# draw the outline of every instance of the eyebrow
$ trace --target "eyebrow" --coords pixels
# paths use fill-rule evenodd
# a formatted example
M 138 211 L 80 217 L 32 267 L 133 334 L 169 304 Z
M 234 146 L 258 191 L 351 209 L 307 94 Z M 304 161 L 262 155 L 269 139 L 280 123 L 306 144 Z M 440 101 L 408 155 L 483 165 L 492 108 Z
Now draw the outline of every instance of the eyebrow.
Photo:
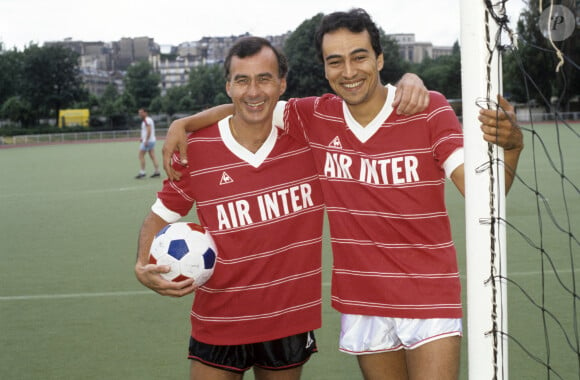
M 360 53 L 367 53 L 371 52 L 367 49 L 363 48 L 358 48 L 349 53 L 350 56 Z M 326 60 L 334 59 L 342 57 L 341 55 L 337 54 L 333 54 L 326 56 L 325 59 Z
M 273 74 L 269 72 L 264 72 L 266 73 L 261 73 L 256 75 L 257 78 L 262 78 L 266 77 L 273 78 L 274 76 Z M 242 78 L 251 78 L 251 76 L 246 74 L 237 74 L 231 79 L 234 80 L 234 81 Z

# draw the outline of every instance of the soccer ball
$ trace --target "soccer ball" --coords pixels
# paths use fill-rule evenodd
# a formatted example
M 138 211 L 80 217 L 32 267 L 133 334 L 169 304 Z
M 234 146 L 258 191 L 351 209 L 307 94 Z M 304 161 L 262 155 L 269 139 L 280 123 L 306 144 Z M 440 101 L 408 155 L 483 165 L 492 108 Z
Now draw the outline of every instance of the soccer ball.
M 170 281 L 178 282 L 190 278 L 194 279 L 196 285 L 201 286 L 210 278 L 213 273 L 216 261 L 217 251 L 215 244 L 209 233 L 200 225 L 193 223 L 177 222 L 166 226 L 156 234 L 150 248 L 149 263 L 160 265 L 169 265 L 172 269 L 167 273 L 162 273 L 161 276 Z

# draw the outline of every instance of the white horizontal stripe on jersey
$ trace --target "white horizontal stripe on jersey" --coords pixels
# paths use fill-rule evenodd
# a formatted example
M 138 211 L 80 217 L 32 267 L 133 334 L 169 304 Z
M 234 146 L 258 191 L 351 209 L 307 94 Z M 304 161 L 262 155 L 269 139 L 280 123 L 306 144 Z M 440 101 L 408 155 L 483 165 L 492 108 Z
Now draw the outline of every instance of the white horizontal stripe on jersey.
M 370 308 L 385 309 L 408 310 L 410 309 L 415 310 L 422 310 L 445 309 L 460 309 L 462 308 L 461 304 L 421 304 L 417 305 L 411 304 L 385 304 L 368 302 L 348 300 L 341 299 L 333 295 L 332 301 L 340 304 L 354 306 L 358 306 Z
M 235 163 L 231 164 L 217 166 L 211 167 L 206 167 L 202 169 L 189 171 L 189 176 L 194 177 L 214 172 L 220 173 L 225 170 L 236 169 L 234 168 L 244 167 L 250 165 L 244 161 L 240 161 Z M 309 153 L 310 150 L 309 146 L 301 149 L 291 151 L 280 154 L 273 158 L 269 158 L 265 159 L 263 164 L 268 162 L 272 162 L 278 160 L 285 159 L 291 157 L 297 156 L 302 154 Z
M 250 291 L 254 290 L 267 288 L 290 282 L 296 281 L 300 281 L 306 278 L 319 275 L 321 272 L 320 268 L 314 270 L 306 272 L 300 273 L 285 277 L 276 279 L 270 282 L 254 284 L 245 286 L 241 286 L 219 289 L 209 288 L 205 286 L 203 288 L 204 292 L 213 294 L 218 293 L 226 293 L 237 292 Z
M 375 216 L 383 218 L 394 219 L 415 220 L 418 219 L 428 219 L 446 217 L 448 216 L 447 212 L 437 212 L 417 214 L 403 214 L 382 212 L 378 211 L 356 210 L 346 208 L 342 207 L 327 207 L 327 213 L 346 213 L 352 215 L 366 216 L 373 217 Z
M 231 201 L 242 198 L 254 197 L 265 193 L 269 193 L 299 185 L 317 180 L 318 175 L 315 175 L 308 177 L 301 178 L 296 180 L 284 183 L 280 183 L 273 186 L 265 187 L 251 191 L 238 193 L 227 197 L 215 198 L 211 200 L 197 202 L 198 207 L 209 206 L 216 204 L 227 203 L 225 202 Z
M 449 273 L 432 274 L 412 273 L 394 273 L 372 272 L 359 271 L 334 268 L 333 273 L 337 275 L 348 275 L 364 277 L 396 278 L 408 279 L 440 279 L 459 278 L 459 272 Z
M 331 242 L 335 244 L 350 244 L 368 246 L 376 246 L 381 248 L 396 249 L 407 249 L 411 248 L 422 249 L 443 249 L 455 246 L 454 245 L 453 241 L 444 242 L 436 244 L 406 243 L 395 243 L 391 244 L 387 243 L 382 243 L 369 240 L 343 239 L 335 238 L 331 238 Z
M 234 265 L 239 263 L 261 259 L 268 257 L 274 256 L 281 253 L 285 253 L 290 250 L 297 248 L 318 244 L 322 243 L 322 238 L 317 238 L 308 240 L 295 242 L 291 244 L 272 250 L 258 253 L 234 259 L 228 259 L 230 260 L 222 259 L 219 255 L 216 261 L 223 265 Z
M 379 184 L 364 182 L 359 179 L 355 178 L 338 178 L 322 176 L 318 176 L 321 181 L 337 182 L 347 182 L 354 183 L 365 186 L 377 188 L 395 188 L 399 189 L 404 188 L 409 188 L 431 186 L 440 186 L 446 182 L 445 178 L 429 181 L 424 181 L 407 183 L 397 184 Z
M 229 323 L 233 321 L 240 321 L 262 319 L 266 319 L 307 309 L 317 307 L 322 303 L 321 299 L 304 304 L 297 305 L 287 308 L 269 313 L 249 315 L 237 316 L 238 317 L 228 316 L 219 317 L 217 316 L 204 316 L 197 313 L 191 312 L 191 316 L 199 320 L 211 322 L 224 322 Z
M 277 217 L 273 219 L 262 221 L 257 221 L 251 224 L 235 227 L 230 228 L 226 230 L 212 230 L 211 233 L 214 236 L 222 235 L 246 230 L 260 227 L 271 224 L 275 224 L 286 219 L 290 219 L 310 213 L 314 212 L 318 212 L 324 209 L 324 205 L 319 205 L 317 206 L 309 207 L 301 210 Z

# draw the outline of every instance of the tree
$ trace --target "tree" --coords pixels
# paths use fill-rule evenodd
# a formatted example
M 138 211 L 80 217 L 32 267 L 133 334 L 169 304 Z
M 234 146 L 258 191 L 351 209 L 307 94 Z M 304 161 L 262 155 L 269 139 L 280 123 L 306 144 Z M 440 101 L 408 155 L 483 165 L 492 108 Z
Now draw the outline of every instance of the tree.
M 33 125 L 34 121 L 31 117 L 32 113 L 30 104 L 25 100 L 18 96 L 14 96 L 9 98 L 5 101 L 0 109 L 0 115 L 14 122 L 19 123 L 23 126 Z
M 162 99 L 162 110 L 166 113 L 171 117 L 176 113 L 182 111 L 190 112 L 194 105 L 194 103 L 190 95 L 190 89 L 186 86 L 181 86 L 168 89 L 166 95 Z
M 127 110 L 121 101 L 121 98 L 116 86 L 113 84 L 108 84 L 104 92 L 99 101 L 99 108 L 100 112 L 107 120 L 107 125 L 110 129 L 114 129 L 117 127 L 122 127 L 126 126 L 127 120 L 127 113 L 131 110 Z
M 384 65 L 380 73 L 381 79 L 383 83 L 390 83 L 395 84 L 401 77 L 404 73 L 408 71 L 409 65 L 401 59 L 398 44 L 395 40 L 387 36 L 381 28 L 379 28 L 381 36 L 381 43 L 383 51 Z
M 83 88 L 78 62 L 79 57 L 77 53 L 60 45 L 53 45 L 42 47 L 31 45 L 23 51 L 22 77 L 21 96 L 28 101 L 35 112 L 34 118 L 46 116 L 56 116 L 59 110 L 67 107 L 77 101 L 85 100 L 88 95 L 87 91 Z
M 160 90 L 159 86 L 160 80 L 160 75 L 154 72 L 153 67 L 146 61 L 137 61 L 129 67 L 124 81 L 126 90 L 124 91 L 130 96 L 137 107 L 149 107 L 153 99 L 160 95 Z
M 0 54 L 0 106 L 8 99 L 19 94 L 22 83 L 22 66 L 23 54 L 15 50 Z
M 461 62 L 460 51 L 458 42 L 455 42 L 451 55 L 447 56 L 442 56 L 435 59 L 428 58 L 419 64 L 414 69 L 424 82 L 427 88 L 440 92 L 449 99 L 461 98 Z
M 312 96 L 318 96 L 332 91 L 325 78 L 323 65 L 317 55 L 314 43 L 316 29 L 324 14 L 320 13 L 309 19 L 303 22 L 287 39 L 284 46 L 284 52 L 288 59 L 289 69 L 286 94 L 282 95 L 286 98 Z
M 577 29 L 571 37 L 561 41 L 553 41 L 556 46 L 568 58 L 557 73 L 558 58 L 550 42 L 542 33 L 540 27 L 540 16 L 551 4 L 546 4 L 543 10 L 538 10 L 539 0 L 530 0 L 527 8 L 521 14 L 517 23 L 517 32 L 520 39 L 517 49 L 505 54 L 503 68 L 505 89 L 514 101 L 526 102 L 532 100 L 539 104 L 543 104 L 547 112 L 551 111 L 551 98 L 556 96 L 561 104 L 566 105 L 572 97 L 580 93 L 580 80 L 578 70 L 574 63 L 580 59 L 580 40 Z M 562 5 L 566 5 L 574 11 L 574 1 L 562 1 Z
M 199 110 L 223 103 L 214 103 L 218 94 L 222 94 L 227 97 L 225 89 L 225 81 L 224 72 L 222 66 L 216 64 L 214 65 L 209 65 L 199 66 L 193 69 L 190 74 L 189 85 L 190 96 L 194 103 L 195 110 Z M 228 97 L 226 102 L 230 102 Z

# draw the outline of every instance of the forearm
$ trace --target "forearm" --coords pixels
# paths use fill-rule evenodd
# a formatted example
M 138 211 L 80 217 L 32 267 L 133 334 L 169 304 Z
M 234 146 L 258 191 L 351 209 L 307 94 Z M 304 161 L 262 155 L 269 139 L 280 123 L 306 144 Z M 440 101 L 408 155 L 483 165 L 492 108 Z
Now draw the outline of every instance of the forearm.
M 514 180 L 519 159 L 521 152 L 523 149 L 523 145 L 520 147 L 508 150 L 504 150 L 504 155 L 505 177 L 505 193 L 507 194 L 511 188 Z
M 224 104 L 207 109 L 193 115 L 178 119 L 172 122 L 170 128 L 180 128 L 187 132 L 193 132 L 205 128 L 232 114 L 234 109 L 232 104 Z
M 137 261 L 137 265 L 147 265 L 149 258 L 149 250 L 152 242 L 154 238 L 155 234 L 168 224 L 168 223 L 156 214 L 151 211 L 146 217 L 141 227 L 138 240 Z

